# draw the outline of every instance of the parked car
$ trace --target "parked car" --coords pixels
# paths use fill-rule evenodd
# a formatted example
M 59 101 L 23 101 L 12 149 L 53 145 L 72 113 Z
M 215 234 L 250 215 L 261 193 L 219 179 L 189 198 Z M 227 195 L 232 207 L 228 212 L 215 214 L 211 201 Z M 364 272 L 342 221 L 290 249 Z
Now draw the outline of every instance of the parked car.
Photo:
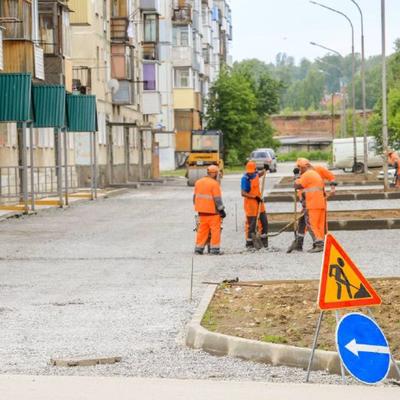
M 357 162 L 354 167 L 354 145 L 353 138 L 335 139 L 333 141 L 333 166 L 334 168 L 346 170 L 354 168 L 354 172 L 362 172 L 364 169 L 364 137 L 356 137 L 357 157 Z M 382 155 L 378 153 L 376 146 L 376 141 L 374 137 L 367 137 L 368 149 L 368 167 L 379 167 L 383 166 L 383 159 Z
M 275 153 L 273 149 L 265 148 L 261 148 L 263 149 L 257 149 L 252 152 L 249 159 L 255 162 L 257 166 L 257 169 L 262 169 L 264 168 L 264 164 L 268 164 L 271 172 L 277 172 L 277 159 Z

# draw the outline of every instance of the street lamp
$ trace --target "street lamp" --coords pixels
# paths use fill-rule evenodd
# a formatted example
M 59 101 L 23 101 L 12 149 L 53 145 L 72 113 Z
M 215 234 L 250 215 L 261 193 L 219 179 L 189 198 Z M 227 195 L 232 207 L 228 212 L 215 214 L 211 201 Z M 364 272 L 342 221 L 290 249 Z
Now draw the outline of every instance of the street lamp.
M 363 115 L 363 122 L 364 144 L 364 172 L 367 179 L 368 176 L 368 154 L 367 131 L 367 127 L 366 104 L 366 93 L 365 70 L 365 51 L 364 28 L 364 21 L 363 14 L 362 10 L 359 5 L 355 0 L 349 0 L 355 4 L 359 11 L 361 18 L 361 51 L 362 55 L 361 72 L 362 97 Z
M 355 105 L 355 83 L 354 79 L 355 75 L 355 64 L 354 41 L 354 28 L 353 24 L 351 20 L 347 15 L 340 11 L 317 2 L 310 0 L 310 3 L 324 8 L 341 15 L 349 22 L 351 28 L 352 38 L 352 116 L 353 138 L 353 151 L 354 149 L 353 169 L 355 172 L 357 163 L 357 146 L 356 134 Z
M 322 60 L 318 60 L 333 67 L 338 71 L 339 71 L 341 79 L 340 80 L 340 87 L 342 95 L 342 106 L 341 127 L 341 135 L 342 137 L 346 137 L 346 101 L 345 84 L 343 79 L 344 75 L 342 69 L 332 64 L 326 62 Z M 335 50 L 315 42 L 310 42 L 311 45 L 322 48 L 337 55 L 341 58 L 343 59 L 343 58 L 342 54 Z
M 382 129 L 383 142 L 384 158 L 384 191 L 387 192 L 388 190 L 388 164 L 387 160 L 388 146 L 388 130 L 387 107 L 387 92 L 386 63 L 386 23 L 385 0 L 381 0 L 381 14 L 382 36 L 382 120 L 383 124 Z

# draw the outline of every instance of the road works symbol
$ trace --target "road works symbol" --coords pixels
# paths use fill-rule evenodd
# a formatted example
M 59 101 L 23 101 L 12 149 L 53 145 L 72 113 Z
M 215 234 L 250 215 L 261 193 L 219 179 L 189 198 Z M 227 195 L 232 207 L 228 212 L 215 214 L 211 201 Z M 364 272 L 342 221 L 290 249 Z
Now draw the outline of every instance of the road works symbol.
M 325 242 L 325 246 L 322 267 L 318 300 L 320 310 L 339 309 L 377 305 L 381 305 L 381 299 L 335 238 L 331 234 L 327 234 Z
M 336 339 L 337 349 L 344 366 L 353 377 L 362 382 L 368 384 L 375 384 L 380 382 L 385 379 L 389 372 L 391 357 L 389 346 L 384 334 L 375 321 L 365 315 L 358 313 L 352 313 L 344 316 L 338 324 L 336 332 Z

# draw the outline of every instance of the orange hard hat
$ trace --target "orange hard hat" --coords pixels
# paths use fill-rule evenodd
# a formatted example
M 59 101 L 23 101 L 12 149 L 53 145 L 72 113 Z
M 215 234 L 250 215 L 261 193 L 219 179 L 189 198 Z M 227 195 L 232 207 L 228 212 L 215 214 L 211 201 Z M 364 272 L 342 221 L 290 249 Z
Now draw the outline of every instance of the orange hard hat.
M 246 165 L 246 172 L 249 173 L 255 173 L 257 169 L 256 164 L 254 161 L 248 161 Z
M 311 164 L 309 160 L 305 158 L 298 158 L 296 164 L 298 168 L 306 168 L 310 166 Z
M 209 167 L 208 165 L 207 172 L 210 173 L 219 173 L 219 169 L 218 166 L 214 165 L 210 165 Z

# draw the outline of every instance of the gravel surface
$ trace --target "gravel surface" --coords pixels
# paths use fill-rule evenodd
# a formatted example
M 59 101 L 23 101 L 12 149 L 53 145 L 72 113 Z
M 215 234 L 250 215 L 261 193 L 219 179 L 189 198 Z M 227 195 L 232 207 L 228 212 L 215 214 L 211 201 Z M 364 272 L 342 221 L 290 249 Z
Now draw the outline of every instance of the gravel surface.
M 246 254 L 244 250 L 242 202 L 239 195 L 239 176 L 227 176 L 222 184 L 228 213 L 223 232 L 224 256 L 197 256 L 194 260 L 194 302 L 188 302 L 191 264 L 194 238 L 193 227 L 192 192 L 181 179 L 162 187 L 151 187 L 131 191 L 118 197 L 75 205 L 68 209 L 43 211 L 38 215 L 1 222 L 0 287 L 0 373 L 43 374 L 117 375 L 127 376 L 240 380 L 245 379 L 280 382 L 299 382 L 305 379 L 304 371 L 281 367 L 274 367 L 228 358 L 220 358 L 185 348 L 183 344 L 184 330 L 204 292 L 203 280 L 217 280 L 239 276 L 241 280 L 254 279 L 295 279 L 319 277 L 321 256 L 313 254 L 288 255 L 284 252 L 294 235 L 287 233 L 271 241 L 272 250 Z M 398 276 L 398 262 L 393 261 L 398 239 L 396 231 L 339 232 L 337 236 L 367 276 Z M 48 365 L 50 358 L 69 357 L 120 356 L 124 359 L 119 364 L 86 368 L 55 368 Z M 314 372 L 313 380 L 326 383 L 340 383 L 340 377 Z M 235 222 L 235 206 L 238 211 L 238 233 Z

